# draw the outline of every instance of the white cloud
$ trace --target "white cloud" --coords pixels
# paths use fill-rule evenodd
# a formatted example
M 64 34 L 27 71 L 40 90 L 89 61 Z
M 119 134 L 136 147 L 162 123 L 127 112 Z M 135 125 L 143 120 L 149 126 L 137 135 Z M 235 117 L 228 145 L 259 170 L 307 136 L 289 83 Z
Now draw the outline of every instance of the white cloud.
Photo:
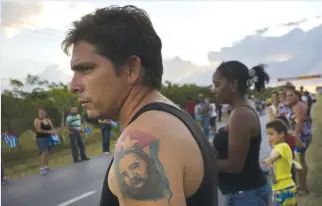
M 79 18 L 83 15 L 87 13 L 91 12 L 95 9 L 92 4 L 88 2 L 83 2 L 61 1 L 34 1 L 30 2 L 26 1 L 18 1 L 20 2 L 12 1 L 6 1 L 2 3 L 1 7 L 2 19 L 2 26 L 4 27 L 4 31 L 7 38 L 11 38 L 18 34 L 21 30 L 25 29 L 38 30 L 49 28 L 55 30 L 60 30 L 62 31 L 67 28 L 72 21 Z

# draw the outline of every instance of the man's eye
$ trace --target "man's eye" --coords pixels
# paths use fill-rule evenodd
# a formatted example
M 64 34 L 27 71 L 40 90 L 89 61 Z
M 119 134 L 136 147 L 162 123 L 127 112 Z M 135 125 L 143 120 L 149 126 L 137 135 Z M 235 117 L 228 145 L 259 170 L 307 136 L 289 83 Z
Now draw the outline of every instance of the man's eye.
M 89 67 L 85 67 L 81 69 L 83 73 L 87 73 L 86 74 L 90 73 L 93 69 L 94 68 Z

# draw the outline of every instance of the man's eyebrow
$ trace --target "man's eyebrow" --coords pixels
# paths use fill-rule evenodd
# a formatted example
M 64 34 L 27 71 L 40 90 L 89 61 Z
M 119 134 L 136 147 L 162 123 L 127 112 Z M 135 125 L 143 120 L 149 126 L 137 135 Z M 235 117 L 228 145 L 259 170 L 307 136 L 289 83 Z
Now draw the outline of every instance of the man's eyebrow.
M 84 61 L 85 62 L 79 62 L 71 65 L 71 70 L 78 70 L 85 67 L 95 67 L 93 66 L 97 65 L 92 62 L 88 62 Z

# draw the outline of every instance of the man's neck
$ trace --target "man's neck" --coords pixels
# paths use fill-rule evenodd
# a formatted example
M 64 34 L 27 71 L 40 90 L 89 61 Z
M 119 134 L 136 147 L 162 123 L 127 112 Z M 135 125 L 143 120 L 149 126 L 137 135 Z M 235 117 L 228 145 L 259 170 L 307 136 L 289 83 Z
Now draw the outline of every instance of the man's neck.
M 121 128 L 125 128 L 129 123 L 132 118 L 144 105 L 157 101 L 161 96 L 159 92 L 155 90 L 152 90 L 148 88 L 140 86 L 136 86 L 138 87 L 133 88 L 123 105 L 120 111 L 119 120 L 120 126 Z

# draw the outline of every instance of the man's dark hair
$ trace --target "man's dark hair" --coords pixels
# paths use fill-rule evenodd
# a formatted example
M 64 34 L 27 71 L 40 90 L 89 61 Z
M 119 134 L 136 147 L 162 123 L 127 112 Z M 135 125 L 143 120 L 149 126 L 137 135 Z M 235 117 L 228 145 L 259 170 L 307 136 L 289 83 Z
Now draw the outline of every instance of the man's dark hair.
M 154 29 L 151 21 L 148 15 L 144 10 L 131 5 L 127 5 L 122 7 L 118 6 L 114 6 L 98 9 L 94 12 L 84 16 L 79 20 L 73 22 L 73 28 L 69 30 L 67 35 L 62 44 L 62 48 L 67 55 L 69 48 L 80 41 L 84 41 L 95 46 L 98 54 L 107 58 L 113 62 L 117 76 L 120 72 L 120 67 L 130 60 L 131 57 L 136 56 L 140 58 L 142 66 L 143 84 L 154 89 L 160 89 L 162 84 L 163 67 L 161 50 L 162 48 L 162 44 L 161 40 Z
M 286 124 L 281 120 L 280 119 L 276 119 L 271 121 L 266 124 L 266 128 L 274 129 L 277 133 L 281 134 L 282 133 L 286 136 L 288 133 L 288 128 Z
M 246 82 L 250 79 L 249 70 L 246 65 L 238 61 L 226 61 L 228 62 L 223 62 L 217 69 L 220 73 L 222 75 L 231 81 L 234 80 L 238 82 L 238 91 L 240 95 L 245 95 L 249 87 Z M 260 92 L 261 91 L 265 89 L 265 84 L 269 82 L 269 76 L 265 71 L 264 69 L 265 65 L 261 64 L 252 68 L 253 71 L 254 69 L 255 74 L 258 78 L 258 80 L 254 85 L 256 90 Z

